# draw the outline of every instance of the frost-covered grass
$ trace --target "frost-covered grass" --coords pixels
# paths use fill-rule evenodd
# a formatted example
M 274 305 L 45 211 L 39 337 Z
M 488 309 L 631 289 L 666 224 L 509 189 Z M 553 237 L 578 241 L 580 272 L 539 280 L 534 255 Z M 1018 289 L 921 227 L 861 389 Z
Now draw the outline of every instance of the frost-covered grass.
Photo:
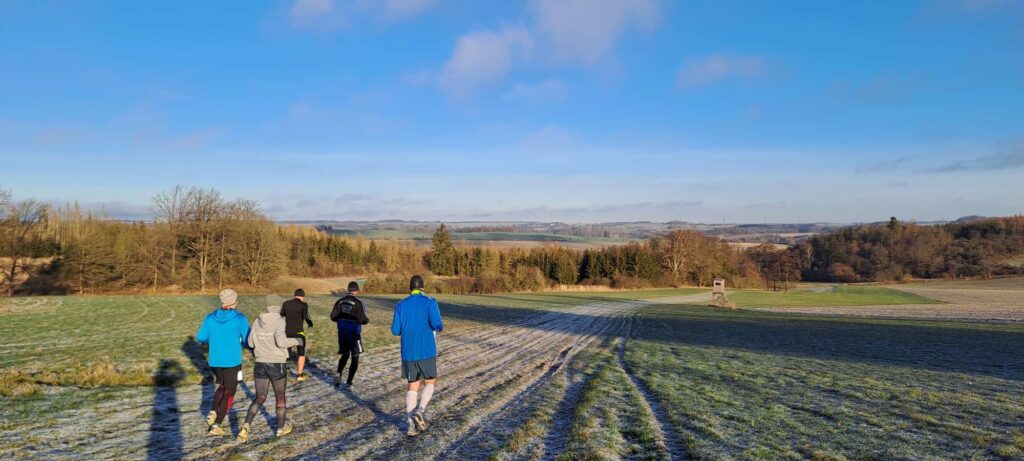
M 794 290 L 787 292 L 778 292 L 755 290 L 732 291 L 728 293 L 729 300 L 735 303 L 737 307 L 794 307 L 857 306 L 889 305 L 912 304 L 936 304 L 941 302 L 930 298 L 906 292 L 878 286 L 833 286 L 823 290 Z
M 691 456 L 703 459 L 981 459 L 1016 456 L 1024 446 L 1024 400 L 1024 325 L 963 324 L 959 323 L 833 319 L 679 306 L 659 306 L 644 310 L 627 349 L 626 359 L 663 404 Z

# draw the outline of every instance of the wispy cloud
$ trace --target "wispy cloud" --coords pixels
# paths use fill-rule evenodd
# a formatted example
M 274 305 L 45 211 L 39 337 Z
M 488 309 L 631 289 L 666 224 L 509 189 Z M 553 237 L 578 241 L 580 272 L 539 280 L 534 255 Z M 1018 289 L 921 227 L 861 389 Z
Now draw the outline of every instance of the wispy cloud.
M 527 135 L 521 142 L 521 146 L 527 153 L 548 155 L 562 153 L 575 147 L 579 144 L 581 137 L 579 133 L 556 125 L 549 124 Z
M 392 20 L 398 20 L 411 18 L 419 15 L 437 4 L 438 0 L 384 0 L 384 13 L 386 18 Z
M 987 171 L 996 170 L 1015 169 L 1024 167 L 1024 140 L 1020 140 L 1001 147 L 1000 152 L 976 156 L 975 158 L 956 161 L 933 168 L 926 169 L 925 172 L 940 173 L 946 173 L 966 171 Z
M 880 161 L 872 164 L 857 168 L 854 172 L 859 173 L 889 172 L 905 164 L 914 158 L 911 155 L 898 158 Z
M 678 72 L 676 83 L 680 89 L 690 89 L 729 80 L 743 80 L 750 79 L 764 75 L 768 68 L 768 60 L 762 56 L 751 56 L 718 54 L 687 62 Z
M 338 8 L 333 0 L 295 0 L 288 10 L 288 18 L 292 28 L 316 32 L 330 32 L 345 26 L 348 20 L 343 11 Z
M 445 63 L 438 77 L 438 82 L 445 93 L 456 99 L 464 99 L 471 96 L 483 86 L 503 79 L 515 61 L 529 56 L 533 46 L 533 40 L 527 30 L 521 27 L 509 26 L 497 32 L 487 31 L 479 31 L 463 35 L 458 38 L 451 56 Z
M 502 100 L 513 102 L 532 102 L 536 103 L 547 102 L 554 102 L 563 100 L 567 97 L 568 91 L 566 86 L 561 80 L 555 79 L 549 79 L 534 84 L 522 83 L 518 83 L 508 91 L 502 95 Z
M 861 82 L 839 82 L 833 87 L 832 91 L 836 96 L 853 102 L 867 104 L 886 104 L 902 102 L 911 98 L 925 87 L 925 81 L 920 78 L 888 74 L 882 74 Z

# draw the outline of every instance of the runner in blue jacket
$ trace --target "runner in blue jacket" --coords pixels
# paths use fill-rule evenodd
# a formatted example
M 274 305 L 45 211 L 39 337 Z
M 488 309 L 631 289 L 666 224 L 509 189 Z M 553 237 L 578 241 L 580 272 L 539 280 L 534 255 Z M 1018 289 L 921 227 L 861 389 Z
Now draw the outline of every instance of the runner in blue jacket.
M 219 296 L 222 307 L 206 316 L 203 321 L 196 336 L 198 342 L 209 346 L 208 362 L 215 376 L 218 387 L 213 397 L 212 410 L 208 413 L 207 422 L 209 426 L 208 434 L 212 436 L 222 436 L 228 433 L 220 426 L 233 403 L 236 390 L 241 377 L 242 353 L 242 344 L 246 342 L 250 330 L 247 318 L 236 310 L 238 294 L 233 289 L 224 289 Z
M 408 428 L 407 435 L 414 436 L 428 428 L 425 418 L 425 409 L 434 392 L 437 375 L 436 355 L 436 332 L 442 332 L 443 326 L 438 304 L 436 300 L 425 295 L 422 290 L 424 286 L 422 277 L 415 275 L 410 281 L 410 296 L 397 303 L 391 328 L 392 334 L 401 337 L 402 376 L 407 380 L 406 405 Z M 417 406 L 417 395 L 421 385 L 421 381 L 425 384 Z

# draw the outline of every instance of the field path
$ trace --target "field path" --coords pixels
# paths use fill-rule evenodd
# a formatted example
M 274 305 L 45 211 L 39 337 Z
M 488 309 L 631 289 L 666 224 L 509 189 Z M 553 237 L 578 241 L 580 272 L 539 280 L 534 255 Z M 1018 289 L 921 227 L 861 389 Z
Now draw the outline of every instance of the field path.
M 202 422 L 194 411 L 181 421 L 186 425 L 185 459 L 203 459 L 236 454 L 251 459 L 267 456 L 276 459 L 479 459 L 493 452 L 527 416 L 534 394 L 579 352 L 598 339 L 624 335 L 631 314 L 646 302 L 611 301 L 542 312 L 515 324 L 486 324 L 439 335 L 439 372 L 438 390 L 428 409 L 429 431 L 413 439 L 405 436 L 404 387 L 398 375 L 400 357 L 395 346 L 365 354 L 354 390 L 338 390 L 331 385 L 333 364 L 323 364 L 311 370 L 315 379 L 289 386 L 289 418 L 298 426 L 294 435 L 279 440 L 272 438 L 264 418 L 257 418 L 251 443 L 244 445 L 228 440 L 211 440 L 201 436 Z M 582 383 L 570 386 L 555 417 L 543 458 L 552 459 L 562 451 Z M 235 408 L 240 419 L 249 399 L 241 397 Z M 196 393 L 183 403 L 184 407 L 198 406 Z

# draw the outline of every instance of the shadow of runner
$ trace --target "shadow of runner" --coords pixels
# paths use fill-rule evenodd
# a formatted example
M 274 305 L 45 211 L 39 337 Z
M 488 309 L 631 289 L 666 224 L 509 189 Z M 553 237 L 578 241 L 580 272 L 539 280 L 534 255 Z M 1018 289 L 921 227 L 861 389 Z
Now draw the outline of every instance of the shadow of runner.
M 177 460 L 183 458 L 183 437 L 181 431 L 181 423 L 177 395 L 176 386 L 185 376 L 185 370 L 178 361 L 169 359 L 161 359 L 152 379 L 154 384 L 154 400 L 152 409 L 147 447 L 147 461 L 164 460 Z
M 203 345 L 197 342 L 193 336 L 189 336 L 180 349 L 188 356 L 192 364 L 201 376 L 201 385 L 202 397 L 200 403 L 200 414 L 205 418 L 212 407 L 212 400 L 214 392 L 214 379 L 205 354 Z
M 405 422 L 404 418 L 388 413 L 382 410 L 375 401 L 370 401 L 363 399 L 347 388 L 343 387 L 336 389 L 355 403 L 370 410 L 378 420 L 401 427 L 404 427 Z M 311 367 L 307 366 L 307 372 L 319 380 L 328 385 L 333 387 L 333 372 L 321 369 L 315 366 Z

